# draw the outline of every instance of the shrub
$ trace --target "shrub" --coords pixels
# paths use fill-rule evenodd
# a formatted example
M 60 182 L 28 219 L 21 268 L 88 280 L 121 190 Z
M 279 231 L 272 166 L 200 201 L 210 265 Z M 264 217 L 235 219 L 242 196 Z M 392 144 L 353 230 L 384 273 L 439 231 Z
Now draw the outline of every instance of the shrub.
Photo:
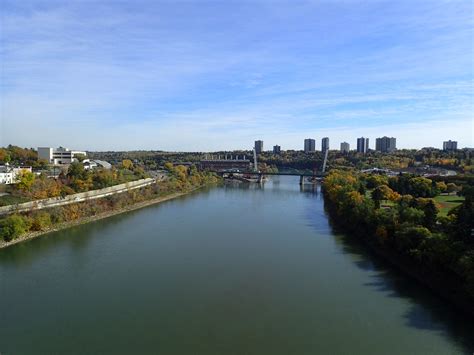
M 45 229 L 51 226 L 52 223 L 50 214 L 44 211 L 41 211 L 37 212 L 33 215 L 32 220 L 31 230 L 38 231 L 44 230 Z
M 12 215 L 0 220 L 0 237 L 6 241 L 10 241 L 18 237 L 22 234 L 29 230 L 31 225 L 31 221 L 26 217 L 18 215 Z

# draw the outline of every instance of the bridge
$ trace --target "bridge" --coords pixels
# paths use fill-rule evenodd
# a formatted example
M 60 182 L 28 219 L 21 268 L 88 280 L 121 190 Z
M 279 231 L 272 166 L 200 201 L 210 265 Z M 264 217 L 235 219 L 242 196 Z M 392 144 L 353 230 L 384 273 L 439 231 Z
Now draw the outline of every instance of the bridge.
M 237 180 L 262 183 L 266 176 L 299 176 L 300 178 L 299 182 L 302 186 L 305 182 L 305 178 L 309 178 L 312 180 L 306 182 L 311 183 L 315 183 L 319 182 L 323 179 L 326 174 L 324 173 L 316 173 L 294 172 L 272 172 L 238 171 L 212 170 L 207 170 L 217 174 L 225 178 L 232 178 Z
M 258 170 L 257 154 L 254 148 L 253 151 L 253 165 L 251 162 L 245 155 L 228 155 L 208 156 L 203 160 L 201 160 L 200 167 L 203 170 L 213 172 L 224 177 L 233 178 L 237 180 L 260 183 L 264 181 L 265 176 L 300 176 L 300 185 L 305 184 L 305 178 L 311 178 L 308 183 L 315 183 L 322 180 L 326 173 L 326 167 L 329 149 L 326 149 L 323 162 L 322 171 L 318 173 L 286 172 L 262 172 Z

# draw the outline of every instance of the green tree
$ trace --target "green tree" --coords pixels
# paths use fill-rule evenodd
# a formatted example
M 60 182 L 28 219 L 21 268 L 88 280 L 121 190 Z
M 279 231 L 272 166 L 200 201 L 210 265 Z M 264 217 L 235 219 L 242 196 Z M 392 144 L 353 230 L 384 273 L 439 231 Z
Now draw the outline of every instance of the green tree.
M 86 158 L 86 156 L 82 154 L 77 154 L 73 156 L 75 157 L 73 158 L 77 159 L 77 161 L 82 163 Z
M 403 206 L 400 206 L 398 209 L 399 217 L 401 222 L 404 222 L 413 225 L 420 225 L 424 222 L 425 215 L 424 211 L 421 210 L 416 208 Z
M 416 197 L 429 197 L 433 196 L 432 193 L 432 180 L 426 178 L 420 177 L 415 177 L 410 179 L 409 184 L 410 182 L 410 193 Z
M 18 215 L 12 215 L 0 220 L 0 237 L 6 241 L 10 241 L 18 237 L 29 229 L 31 224 L 29 220 L 25 217 Z
M 435 203 L 431 198 L 430 201 L 423 207 L 423 211 L 425 215 L 423 222 L 423 225 L 430 230 L 434 229 L 436 223 L 437 217 L 439 211 Z
M 69 166 L 67 176 L 73 179 L 83 179 L 87 176 L 87 172 L 84 168 L 83 164 L 79 162 L 72 162 Z
M 468 188 L 464 188 L 463 192 L 465 195 L 465 199 L 461 206 L 457 207 L 453 212 L 455 217 L 454 228 L 455 234 L 457 238 L 466 242 L 470 244 L 474 243 L 474 198 L 473 194 L 474 190 L 472 187 Z
M 424 227 L 418 226 L 402 225 L 396 234 L 396 238 L 395 238 L 398 249 L 405 252 L 418 247 L 422 241 L 432 236 L 430 230 Z
M 32 186 L 35 181 L 35 175 L 31 172 L 27 170 L 23 170 L 18 174 L 17 179 L 18 183 L 17 184 L 18 189 L 25 192 L 31 191 L 30 190 Z

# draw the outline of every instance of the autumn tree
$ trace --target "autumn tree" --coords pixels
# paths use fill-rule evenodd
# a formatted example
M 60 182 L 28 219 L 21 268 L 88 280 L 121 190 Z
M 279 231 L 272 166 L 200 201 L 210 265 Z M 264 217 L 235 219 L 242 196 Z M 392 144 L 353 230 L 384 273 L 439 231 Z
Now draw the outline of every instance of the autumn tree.
M 124 169 L 132 170 L 133 168 L 133 163 L 132 161 L 128 159 L 124 159 L 121 164 Z
M 23 170 L 18 174 L 17 179 L 17 185 L 18 189 L 24 192 L 26 192 L 30 191 L 31 187 L 33 184 L 35 180 L 35 175 L 31 172 L 27 170 Z
M 0 162 L 2 163 L 6 163 L 10 162 L 11 159 L 8 150 L 4 149 L 5 148 L 0 148 Z

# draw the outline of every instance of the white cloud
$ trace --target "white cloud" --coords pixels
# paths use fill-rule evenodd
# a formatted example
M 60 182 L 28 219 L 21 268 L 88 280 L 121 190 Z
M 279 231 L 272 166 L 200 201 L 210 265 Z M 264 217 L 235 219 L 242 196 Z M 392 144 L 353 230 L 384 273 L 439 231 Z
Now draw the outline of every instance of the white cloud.
M 86 1 L 42 5 L 12 2 L 5 7 L 2 20 L 1 72 L 0 145 L 12 143 L 26 146 L 49 145 L 70 145 L 83 149 L 137 149 L 210 150 L 249 147 L 255 138 L 263 137 L 267 142 L 281 143 L 282 147 L 299 148 L 304 137 L 329 135 L 334 140 L 352 140 L 359 135 L 393 135 L 398 137 L 399 146 L 414 147 L 439 144 L 443 139 L 457 139 L 461 145 L 472 146 L 473 88 L 472 49 L 473 20 L 465 3 L 360 2 L 312 3 L 223 3 L 218 5 L 183 3 L 178 7 L 166 2 L 141 1 L 138 6 L 127 7 L 125 3 L 94 2 L 94 12 Z

